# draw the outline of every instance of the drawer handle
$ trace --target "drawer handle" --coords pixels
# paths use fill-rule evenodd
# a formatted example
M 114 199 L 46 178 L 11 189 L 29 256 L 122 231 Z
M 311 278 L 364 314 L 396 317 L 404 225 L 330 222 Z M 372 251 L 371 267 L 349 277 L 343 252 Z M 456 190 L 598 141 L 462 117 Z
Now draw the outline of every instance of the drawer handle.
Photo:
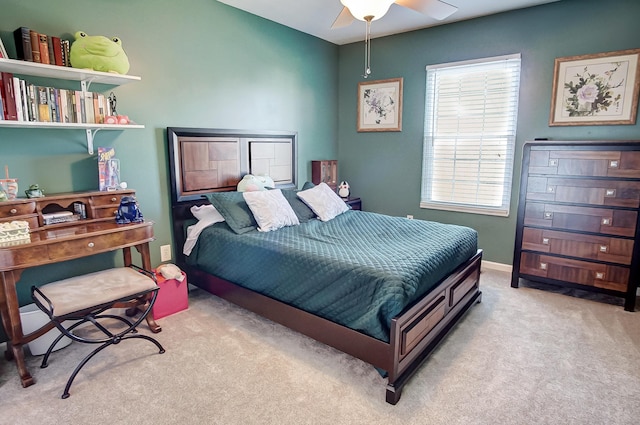
M 17 209 L 13 208 L 10 210 L 11 215 L 12 214 L 16 214 L 17 213 Z
M 545 220 L 546 219 L 553 219 L 553 213 L 551 212 L 544 212 L 543 216 Z
M 599 251 L 603 253 L 607 253 L 608 251 L 608 246 L 604 245 L 600 245 L 599 250 Z
M 555 193 L 555 187 L 553 186 L 548 186 L 547 188 L 547 192 L 550 193 Z
M 119 211 L 117 209 L 112 212 L 114 213 L 112 214 L 117 215 L 117 211 Z
M 95 246 L 94 242 L 89 242 L 87 246 L 90 248 L 93 248 Z
M 545 245 L 549 245 L 549 238 L 543 238 L 542 240 L 542 244 Z
M 550 159 L 549 162 L 549 166 L 557 166 L 558 164 L 558 160 L 556 159 Z
M 605 225 L 610 226 L 611 224 L 611 218 L 602 218 L 601 223 L 603 225 Z
M 111 197 L 111 202 L 116 202 L 117 200 L 116 196 L 115 198 L 114 196 L 112 199 Z
M 543 270 L 547 270 L 547 266 L 548 267 L 547 263 L 540 263 L 540 269 Z
M 619 161 L 617 160 L 611 160 L 609 163 L 609 168 L 618 168 L 619 166 Z
M 614 189 L 606 189 L 605 194 L 606 197 L 615 197 L 616 195 L 616 190 Z
M 596 272 L 595 277 L 595 279 L 602 280 L 604 280 L 605 276 L 605 273 L 603 272 Z

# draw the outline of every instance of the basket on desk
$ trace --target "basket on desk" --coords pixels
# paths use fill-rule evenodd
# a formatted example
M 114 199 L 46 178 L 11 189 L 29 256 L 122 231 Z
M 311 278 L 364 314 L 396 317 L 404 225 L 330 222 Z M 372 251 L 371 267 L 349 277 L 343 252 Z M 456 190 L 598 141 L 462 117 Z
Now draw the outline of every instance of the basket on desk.
M 29 230 L 29 223 L 26 221 L 21 221 L 15 220 L 10 222 L 4 222 L 0 223 L 0 243 L 15 242 L 21 242 L 30 239 Z

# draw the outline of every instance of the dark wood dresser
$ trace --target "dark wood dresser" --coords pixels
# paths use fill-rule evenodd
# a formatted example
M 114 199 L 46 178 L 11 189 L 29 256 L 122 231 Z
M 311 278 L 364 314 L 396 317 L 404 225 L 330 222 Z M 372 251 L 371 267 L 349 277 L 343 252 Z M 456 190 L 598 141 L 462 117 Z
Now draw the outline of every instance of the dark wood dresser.
M 511 286 L 518 287 L 520 278 L 603 293 L 624 298 L 624 310 L 633 311 L 635 307 L 636 289 L 640 276 L 639 212 L 640 204 L 640 141 L 533 141 L 524 144 L 521 184 Z

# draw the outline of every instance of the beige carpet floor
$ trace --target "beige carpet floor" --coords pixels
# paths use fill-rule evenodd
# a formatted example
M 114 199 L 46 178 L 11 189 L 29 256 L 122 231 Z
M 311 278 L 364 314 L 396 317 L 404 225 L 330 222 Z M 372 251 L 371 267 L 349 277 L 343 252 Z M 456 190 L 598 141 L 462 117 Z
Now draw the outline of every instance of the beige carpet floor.
M 509 288 L 509 273 L 485 270 L 480 278 L 484 301 L 473 308 L 405 387 L 401 400 L 395 407 L 384 402 L 385 380 L 367 364 L 247 312 L 199 290 L 190 292 L 190 309 L 160 320 L 163 330 L 157 337 L 168 351 L 160 356 L 154 345 L 142 340 L 125 341 L 98 354 L 75 379 L 69 400 L 59 399 L 69 373 L 91 347 L 76 342 L 54 354 L 47 369 L 39 369 L 40 356 L 26 358 L 37 384 L 25 389 L 21 388 L 14 364 L 0 357 L 0 424 L 389 424 L 640 424 L 640 313 L 626 312 L 619 306 L 527 287 Z

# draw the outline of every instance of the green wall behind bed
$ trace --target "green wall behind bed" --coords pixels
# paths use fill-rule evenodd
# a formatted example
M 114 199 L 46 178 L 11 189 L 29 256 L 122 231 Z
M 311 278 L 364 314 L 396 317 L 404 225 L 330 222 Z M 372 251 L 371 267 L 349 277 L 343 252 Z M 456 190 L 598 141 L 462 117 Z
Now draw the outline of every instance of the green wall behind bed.
M 171 243 L 167 165 L 166 126 L 296 131 L 298 135 L 299 168 L 298 173 L 301 184 L 310 177 L 310 160 L 337 157 L 337 133 L 338 47 L 332 44 L 211 0 L 191 0 L 184 2 L 165 0 L 57 0 L 53 2 L 38 0 L 0 0 L 0 36 L 12 56 L 14 49 L 12 31 L 22 25 L 42 33 L 70 38 L 75 31 L 82 30 L 89 34 L 120 37 L 131 64 L 129 74 L 140 76 L 143 80 L 116 88 L 118 111 L 145 125 L 145 129 L 97 133 L 95 146 L 113 146 L 121 163 L 122 179 L 137 190 L 138 200 L 146 219 L 154 221 L 156 239 L 151 248 L 153 265 L 159 264 L 159 246 Z M 39 183 L 48 193 L 97 189 L 97 158 L 86 153 L 84 131 L 55 131 L 0 128 L 0 165 L 7 164 L 23 190 L 31 183 Z M 22 304 L 30 302 L 28 289 L 32 283 L 44 283 L 72 275 L 104 268 L 121 261 L 118 253 L 28 270 L 23 275 L 20 296 Z
M 480 246 L 484 249 L 484 260 L 511 265 L 515 233 L 522 144 L 539 136 L 554 139 L 640 139 L 640 125 L 555 127 L 548 127 L 554 58 L 635 48 L 640 48 L 640 0 L 564 0 L 554 3 L 373 40 L 371 45 L 373 74 L 371 80 L 400 77 L 404 78 L 402 132 L 356 133 L 356 86 L 361 79 L 364 45 L 360 42 L 340 47 L 339 64 L 339 179 L 348 181 L 354 194 L 361 196 L 364 209 L 399 216 L 411 214 L 416 218 L 467 225 L 478 230 Z M 514 186 L 512 191 L 511 214 L 507 218 L 419 209 L 426 72 L 426 65 L 502 55 L 522 53 L 522 67 Z

